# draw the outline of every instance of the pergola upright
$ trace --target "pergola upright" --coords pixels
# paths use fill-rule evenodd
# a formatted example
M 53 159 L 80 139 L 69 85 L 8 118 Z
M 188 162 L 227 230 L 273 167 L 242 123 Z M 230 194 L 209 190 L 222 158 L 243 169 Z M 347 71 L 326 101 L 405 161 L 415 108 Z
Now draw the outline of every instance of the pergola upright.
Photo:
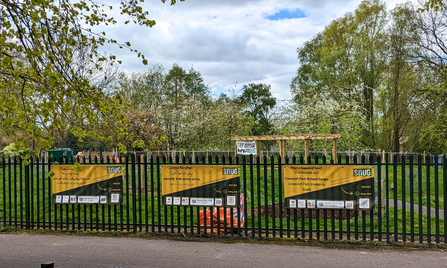
M 307 164 L 307 159 L 310 153 L 310 140 L 324 139 L 333 141 L 332 152 L 334 163 L 338 162 L 336 157 L 337 153 L 337 139 L 341 138 L 341 134 L 299 134 L 295 135 L 278 135 L 256 136 L 240 136 L 232 137 L 232 140 L 235 141 L 235 151 L 237 154 L 237 148 L 236 141 L 255 141 L 256 143 L 257 156 L 261 155 L 260 154 L 260 141 L 271 141 L 275 140 L 280 142 L 279 148 L 280 152 L 281 159 L 284 161 L 286 154 L 286 144 L 287 140 L 305 140 L 305 160 Z

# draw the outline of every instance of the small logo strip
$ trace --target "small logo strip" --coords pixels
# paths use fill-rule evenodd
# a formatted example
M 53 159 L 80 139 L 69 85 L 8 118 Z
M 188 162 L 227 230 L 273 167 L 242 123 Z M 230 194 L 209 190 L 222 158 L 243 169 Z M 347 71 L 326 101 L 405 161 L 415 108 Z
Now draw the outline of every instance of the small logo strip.
M 223 168 L 222 171 L 223 171 L 223 175 L 238 175 L 238 168 Z
M 353 176 L 372 176 L 372 169 L 354 169 L 353 172 Z
M 107 167 L 107 173 L 121 173 L 121 167 Z

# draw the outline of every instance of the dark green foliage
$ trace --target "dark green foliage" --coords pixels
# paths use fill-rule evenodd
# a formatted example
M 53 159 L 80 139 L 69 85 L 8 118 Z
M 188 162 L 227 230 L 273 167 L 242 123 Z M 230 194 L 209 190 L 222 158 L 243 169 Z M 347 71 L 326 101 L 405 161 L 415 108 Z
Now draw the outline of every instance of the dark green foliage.
M 273 97 L 270 91 L 272 86 L 264 84 L 257 84 L 251 83 L 251 84 L 243 86 L 241 95 L 239 98 L 240 103 L 245 107 L 245 111 L 246 115 L 254 120 L 254 124 L 251 130 L 252 135 L 268 135 L 273 133 L 273 125 L 270 120 L 271 112 L 276 104 L 276 98 Z

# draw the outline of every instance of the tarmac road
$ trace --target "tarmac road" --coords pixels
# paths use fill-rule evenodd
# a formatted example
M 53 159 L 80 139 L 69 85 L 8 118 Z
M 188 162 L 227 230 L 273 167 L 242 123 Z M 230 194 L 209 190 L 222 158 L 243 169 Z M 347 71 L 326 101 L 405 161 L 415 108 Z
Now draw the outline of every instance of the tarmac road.
M 239 243 L 229 244 L 214 242 L 195 242 L 125 237 L 103 237 L 63 235 L 5 234 L 0 234 L 0 267 L 41 267 L 41 263 L 53 262 L 55 267 L 121 267 L 126 268 L 141 267 L 239 267 L 337 267 L 447 267 L 447 253 L 439 251 L 412 251 L 332 249 L 317 247 Z

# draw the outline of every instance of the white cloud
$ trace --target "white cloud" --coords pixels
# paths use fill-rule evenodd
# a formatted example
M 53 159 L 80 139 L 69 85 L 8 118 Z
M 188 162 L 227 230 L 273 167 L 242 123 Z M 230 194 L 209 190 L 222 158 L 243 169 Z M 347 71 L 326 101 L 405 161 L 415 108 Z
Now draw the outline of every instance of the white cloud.
M 279 99 L 290 98 L 289 85 L 298 66 L 296 49 L 320 31 L 331 21 L 355 10 L 361 0 L 300 0 L 277 1 L 237 0 L 214 1 L 204 0 L 187 0 L 183 2 L 178 1 L 176 5 L 162 4 L 160 0 L 151 0 L 144 5 L 149 10 L 150 18 L 155 19 L 157 24 L 151 28 L 132 26 L 117 26 L 106 28 L 109 36 L 123 42 L 130 41 L 133 48 L 143 53 L 151 64 L 162 64 L 168 71 L 174 62 L 189 70 L 191 65 L 202 74 L 206 83 L 221 85 L 215 91 L 216 95 L 238 83 L 239 89 L 243 82 L 250 82 L 272 84 L 272 94 Z M 131 72 L 144 71 L 146 68 L 134 54 L 126 50 L 119 50 L 115 47 L 109 46 L 104 48 L 123 60 L 125 70 Z M 299 9 L 305 13 L 305 18 L 272 21 L 265 19 L 265 15 L 272 15 L 282 9 Z M 388 8 L 393 8 L 396 4 L 404 1 L 386 0 Z

